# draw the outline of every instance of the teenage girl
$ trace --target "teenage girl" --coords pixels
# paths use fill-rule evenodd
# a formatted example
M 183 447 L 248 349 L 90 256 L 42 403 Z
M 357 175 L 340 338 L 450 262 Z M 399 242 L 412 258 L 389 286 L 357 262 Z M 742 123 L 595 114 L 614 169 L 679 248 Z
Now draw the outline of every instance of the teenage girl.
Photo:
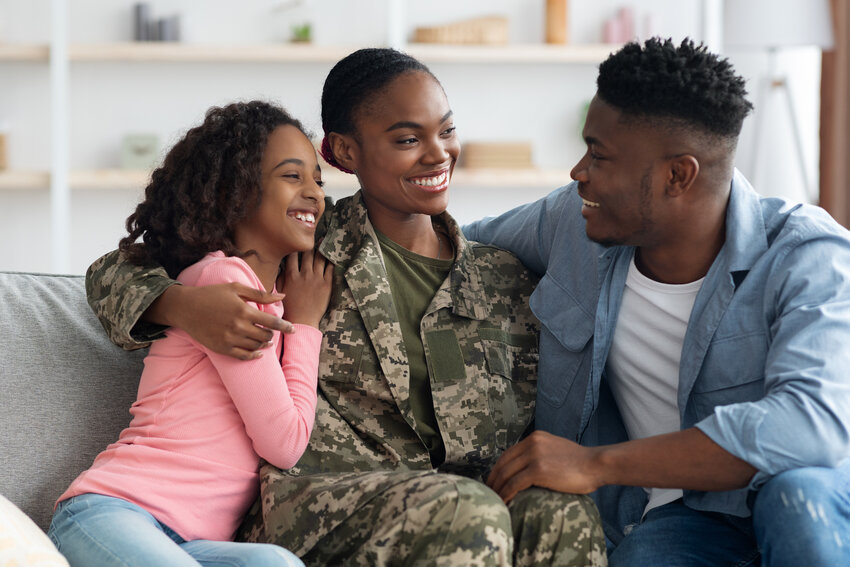
M 148 185 L 144 200 L 127 220 L 129 235 L 121 240 L 119 249 L 134 264 L 159 263 L 184 286 L 205 286 L 232 282 L 275 293 L 275 282 L 281 282 L 286 299 L 257 307 L 279 319 L 285 310 L 293 331 L 285 340 L 275 331 L 263 356 L 245 362 L 213 352 L 179 329 L 170 328 L 147 356 L 130 425 L 59 498 L 48 534 L 73 567 L 108 566 L 303 565 L 291 552 L 274 545 L 235 543 L 231 541 L 248 507 L 258 496 L 258 469 L 261 458 L 285 470 L 295 465 L 308 443 L 315 415 L 319 350 L 322 334 L 317 328 L 330 296 L 332 269 L 323 258 L 312 252 L 316 222 L 324 210 L 321 174 L 315 151 L 299 122 L 278 107 L 262 102 L 247 102 L 209 110 L 203 124 L 190 130 L 170 151 Z M 285 274 L 279 274 L 282 259 L 287 258 Z

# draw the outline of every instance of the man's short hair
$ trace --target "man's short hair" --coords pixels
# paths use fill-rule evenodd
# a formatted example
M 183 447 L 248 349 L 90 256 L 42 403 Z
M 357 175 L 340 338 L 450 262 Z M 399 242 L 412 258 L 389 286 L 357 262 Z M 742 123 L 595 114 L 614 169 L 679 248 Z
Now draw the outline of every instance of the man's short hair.
M 735 73 L 729 62 L 708 51 L 704 44 L 696 45 L 687 37 L 677 48 L 670 39 L 651 38 L 643 45 L 633 42 L 627 44 L 600 65 L 597 83 L 597 95 L 606 103 L 617 108 L 628 117 L 672 119 L 674 123 L 686 125 L 708 134 L 735 140 L 740 132 L 743 121 L 753 107 L 746 98 L 745 80 Z

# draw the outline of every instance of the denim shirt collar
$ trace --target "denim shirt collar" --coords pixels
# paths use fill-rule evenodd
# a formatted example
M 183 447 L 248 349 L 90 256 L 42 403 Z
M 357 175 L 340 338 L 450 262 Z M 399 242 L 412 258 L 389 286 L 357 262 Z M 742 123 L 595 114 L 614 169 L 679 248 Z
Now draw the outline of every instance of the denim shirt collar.
M 749 271 L 753 265 L 767 250 L 768 244 L 762 209 L 760 203 L 760 197 L 740 172 L 736 169 L 734 173 L 726 217 L 726 241 L 723 248 L 715 261 L 718 266 L 729 272 Z

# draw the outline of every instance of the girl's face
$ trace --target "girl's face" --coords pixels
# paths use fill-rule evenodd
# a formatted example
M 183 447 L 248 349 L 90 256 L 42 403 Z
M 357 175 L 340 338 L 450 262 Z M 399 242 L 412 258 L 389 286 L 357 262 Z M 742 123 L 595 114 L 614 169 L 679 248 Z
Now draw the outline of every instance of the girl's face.
M 443 89 L 430 74 L 417 71 L 402 74 L 392 81 L 384 90 L 365 101 L 355 116 L 356 135 L 348 136 L 351 162 L 363 189 L 364 199 L 374 223 L 375 215 L 403 220 L 411 215 L 434 215 L 442 213 L 448 205 L 447 191 L 453 169 L 460 153 L 460 144 L 455 132 L 452 113 Z
M 297 128 L 291 125 L 278 126 L 269 136 L 261 162 L 262 198 L 259 207 L 235 228 L 236 246 L 242 251 L 255 250 L 261 258 L 279 259 L 292 252 L 312 249 L 314 245 L 314 234 L 317 220 L 324 211 L 324 193 L 322 189 L 321 173 L 314 148 L 306 136 Z

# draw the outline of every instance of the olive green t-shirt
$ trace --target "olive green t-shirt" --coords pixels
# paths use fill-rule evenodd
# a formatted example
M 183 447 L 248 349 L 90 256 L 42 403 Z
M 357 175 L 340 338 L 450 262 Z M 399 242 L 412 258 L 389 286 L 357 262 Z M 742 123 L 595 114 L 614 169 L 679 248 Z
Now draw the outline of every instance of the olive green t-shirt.
M 382 251 L 395 306 L 398 314 L 404 344 L 408 354 L 410 378 L 410 406 L 417 425 L 417 433 L 429 450 L 433 467 L 438 467 L 445 459 L 445 451 L 434 411 L 429 375 L 420 330 L 420 324 L 428 306 L 453 265 L 453 259 L 439 260 L 415 254 L 376 231 Z

